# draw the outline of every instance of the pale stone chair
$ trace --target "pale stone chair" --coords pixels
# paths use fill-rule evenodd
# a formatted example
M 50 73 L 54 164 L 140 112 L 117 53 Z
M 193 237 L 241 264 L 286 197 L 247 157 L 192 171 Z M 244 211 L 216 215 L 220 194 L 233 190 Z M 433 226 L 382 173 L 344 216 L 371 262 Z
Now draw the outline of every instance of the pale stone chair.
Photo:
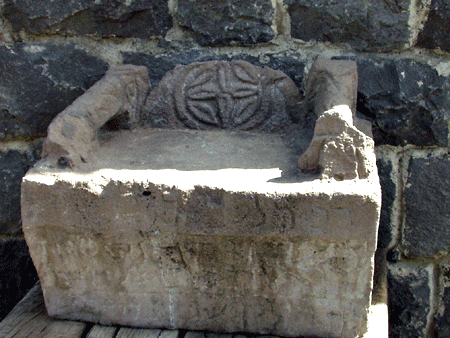
M 380 205 L 380 189 L 376 170 L 373 143 L 367 126 L 355 117 L 357 75 L 355 62 L 317 60 L 309 71 L 304 101 L 291 80 L 280 71 L 256 67 L 244 61 L 199 63 L 176 67 L 156 86 L 150 87 L 146 67 L 128 66 L 113 67 L 102 79 L 55 118 L 49 128 L 42 161 L 27 173 L 22 183 L 22 213 L 24 233 L 40 277 L 48 313 L 55 317 L 131 326 L 299 336 L 355 337 L 365 333 L 371 297 L 373 265 Z M 315 127 L 304 120 L 308 110 L 315 112 Z

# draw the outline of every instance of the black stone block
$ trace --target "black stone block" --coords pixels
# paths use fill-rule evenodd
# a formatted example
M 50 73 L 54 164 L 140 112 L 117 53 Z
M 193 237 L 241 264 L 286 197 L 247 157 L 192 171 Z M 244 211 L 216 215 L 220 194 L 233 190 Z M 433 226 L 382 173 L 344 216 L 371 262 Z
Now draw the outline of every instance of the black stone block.
M 0 46 L 0 89 L 0 140 L 23 139 L 34 139 L 45 135 L 48 125 L 54 117 L 103 76 L 107 69 L 107 63 L 77 48 L 73 45 L 39 44 L 18 43 L 18 44 Z
M 172 19 L 169 13 L 168 0 L 137 0 L 133 1 L 119 0 L 109 1 L 67 0 L 5 0 L 1 11 L 4 17 L 10 24 L 16 33 L 22 29 L 31 34 L 86 35 L 91 35 L 103 37 L 115 36 L 120 37 L 126 37 L 149 38 L 157 36 L 164 36 L 172 26 Z
M 28 248 L 24 239 L 10 239 L 0 240 L 0 322 L 26 294 L 33 286 L 37 280 L 37 274 L 28 252 Z
M 388 301 L 389 323 L 389 337 L 409 338 L 412 337 L 428 337 L 427 332 L 428 328 L 427 317 L 431 308 L 431 295 L 429 283 L 432 277 L 432 273 L 429 268 L 410 267 L 400 266 L 397 264 L 389 265 L 388 272 Z
M 20 152 L 16 150 L 10 150 L 5 152 L 0 152 L 0 190 L 2 193 L 2 197 L 0 200 L 0 233 L 7 234 L 14 234 L 20 232 L 21 228 L 20 199 L 20 190 L 22 178 L 30 167 L 38 160 L 38 156 L 37 151 L 30 151 Z
M 402 243 L 403 253 L 408 257 L 412 258 L 433 257 L 450 254 L 450 219 L 449 215 L 450 205 L 450 155 L 446 155 L 441 157 L 417 158 L 412 158 L 409 163 L 408 172 L 408 178 L 405 184 L 404 194 L 405 206 L 405 224 L 402 236 Z
M 348 43 L 355 49 L 359 51 L 389 51 L 403 48 L 409 43 L 410 35 L 408 22 L 409 16 L 409 2 L 390 0 L 386 1 L 372 0 L 362 2 L 350 0 L 333 1 L 325 0 L 285 0 L 291 19 L 291 33 L 293 37 L 308 41 L 326 41 L 334 43 Z
M 381 211 L 378 234 L 378 248 L 387 248 L 392 240 L 392 222 L 391 213 L 396 194 L 396 182 L 393 181 L 391 176 L 393 169 L 392 164 L 390 161 L 382 159 L 378 159 L 377 162 L 378 171 L 382 193 L 382 202 Z
M 431 49 L 439 48 L 444 51 L 450 51 L 450 0 L 431 0 L 431 4 L 427 19 L 423 28 L 419 34 L 417 44 L 418 46 Z
M 448 120 L 450 113 L 450 83 L 448 78 L 438 75 L 437 71 L 426 64 L 408 59 L 399 60 L 387 59 L 379 59 L 375 57 L 370 59 L 366 58 L 357 60 L 359 80 L 358 87 L 358 111 L 374 119 L 373 133 L 376 144 L 402 145 L 411 144 L 419 146 L 448 146 Z
M 438 310 L 435 317 L 435 338 L 445 338 L 450 337 L 450 265 L 442 265 L 440 271 L 441 271 L 440 280 L 439 296 L 438 303 Z
M 271 27 L 275 11 L 270 0 L 253 0 L 245 1 L 223 0 L 209 1 L 211 0 L 178 0 L 176 16 L 180 25 L 194 33 L 194 38 L 200 45 L 207 46 L 237 44 L 252 44 L 269 41 L 276 35 Z

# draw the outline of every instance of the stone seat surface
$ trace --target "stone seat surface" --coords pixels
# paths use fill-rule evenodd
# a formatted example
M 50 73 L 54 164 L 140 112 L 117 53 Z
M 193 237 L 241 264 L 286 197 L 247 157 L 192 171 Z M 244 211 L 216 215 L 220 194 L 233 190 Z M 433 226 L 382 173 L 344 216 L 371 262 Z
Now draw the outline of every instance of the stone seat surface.
M 144 170 L 152 172 L 152 177 L 159 177 L 164 172 L 171 172 L 167 176 L 165 183 L 175 182 L 181 184 L 219 186 L 225 188 L 234 186 L 245 191 L 251 186 L 260 187 L 275 182 L 311 180 L 312 176 L 305 175 L 301 177 L 298 173 L 298 158 L 306 149 L 310 140 L 297 133 L 287 134 L 266 134 L 247 132 L 176 130 L 150 128 L 110 133 L 103 136 L 104 140 L 99 148 L 91 155 L 94 160 L 79 167 L 79 171 L 92 171 L 104 169 L 127 170 Z M 231 171 L 225 179 L 219 179 L 227 170 Z

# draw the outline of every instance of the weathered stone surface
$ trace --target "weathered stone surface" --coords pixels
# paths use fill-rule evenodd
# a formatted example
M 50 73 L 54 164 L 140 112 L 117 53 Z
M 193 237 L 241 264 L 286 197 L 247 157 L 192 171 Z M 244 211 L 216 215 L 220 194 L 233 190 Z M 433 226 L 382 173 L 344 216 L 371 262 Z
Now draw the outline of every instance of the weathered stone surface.
M 315 335 L 329 336 L 344 331 L 344 336 L 353 337 L 364 331 L 370 296 L 372 267 L 371 260 L 375 248 L 377 208 L 369 195 L 360 195 L 356 190 L 368 192 L 373 190 L 372 184 L 355 187 L 355 192 L 337 192 L 331 196 L 327 193 L 328 185 L 267 183 L 269 170 L 229 169 L 228 175 L 219 175 L 226 169 L 209 172 L 183 171 L 179 170 L 100 170 L 95 174 L 45 171 L 46 178 L 38 172 L 29 175 L 24 183 L 23 202 L 25 233 L 35 262 L 40 270 L 47 308 L 52 316 L 126 325 L 172 327 L 218 331 L 271 333 L 290 336 Z M 339 186 L 346 191 L 349 185 L 345 183 Z M 260 192 L 249 190 L 249 186 L 257 187 Z M 286 193 L 293 188 L 297 193 Z M 232 181 L 240 176 L 241 182 Z
M 12 234 L 20 232 L 21 228 L 20 205 L 20 184 L 22 178 L 28 170 L 34 165 L 38 158 L 37 152 L 30 150 L 24 151 L 10 150 L 5 152 L 0 152 L 0 189 L 2 197 L 0 200 L 0 233 L 7 234 Z
M 431 297 L 430 284 L 433 274 L 433 270 L 432 266 L 424 267 L 412 267 L 406 266 L 398 262 L 397 264 L 389 265 L 388 269 L 389 311 L 389 337 L 403 337 L 407 338 L 412 337 L 428 337 L 427 331 L 428 327 L 427 318 L 431 309 Z
M 301 98 L 297 88 L 290 78 L 283 73 L 269 68 L 261 68 L 244 61 L 211 61 L 200 63 L 194 63 L 187 66 L 178 66 L 164 77 L 157 87 L 152 90 L 143 108 L 142 119 L 153 127 L 163 127 L 176 128 L 185 127 L 202 130 L 229 129 L 227 130 L 278 131 L 287 127 L 297 120 L 300 113 Z
M 333 60 L 319 59 L 314 62 L 308 75 L 306 98 L 311 110 L 313 110 L 317 116 L 338 106 L 347 106 L 354 115 L 356 108 L 356 99 L 358 80 L 357 67 L 355 61 L 341 60 Z
M 53 118 L 99 79 L 107 71 L 107 64 L 95 57 L 88 54 L 72 45 L 38 44 L 19 43 L 17 44 L 0 46 L 0 102 L 0 139 L 9 139 L 24 138 L 31 139 L 45 135 L 47 127 Z
M 391 243 L 393 239 L 392 234 L 392 223 L 393 219 L 392 211 L 393 205 L 396 195 L 396 182 L 394 182 L 392 178 L 393 168 L 392 164 L 390 160 L 379 158 L 381 159 L 377 159 L 377 168 L 381 186 L 382 196 L 381 210 L 379 227 L 378 234 L 378 248 L 387 248 Z
M 40 275 L 48 311 L 53 316 L 111 324 L 203 330 L 278 334 L 284 336 L 331 336 L 338 332 L 344 337 L 354 337 L 366 332 L 380 202 L 378 178 L 373 172 L 362 180 L 339 182 L 332 179 L 322 180 L 298 173 L 297 158 L 309 144 L 301 125 L 295 124 L 276 133 L 260 133 L 238 130 L 147 129 L 141 126 L 131 130 L 101 131 L 98 147 L 91 147 L 93 133 L 115 110 L 106 105 L 103 109 L 86 109 L 90 121 L 86 139 L 72 137 L 77 142 L 85 142 L 90 151 L 89 157 L 71 168 L 55 164 L 50 147 L 46 158 L 27 174 L 22 183 L 22 213 L 25 237 Z M 192 98 L 208 101 L 216 86 L 220 86 L 218 115 L 230 111 L 232 94 L 238 92 L 235 98 L 260 97 L 254 91 L 255 79 L 268 80 L 271 102 L 261 101 L 276 107 L 294 85 L 279 72 L 257 68 L 242 62 L 229 63 L 214 62 L 184 67 L 180 72 L 187 81 L 175 81 L 174 94 L 165 104 L 176 106 L 190 88 L 199 89 Z M 107 97 L 107 91 L 122 106 L 136 97 L 127 97 L 127 86 L 104 87 L 110 73 L 85 96 L 94 96 L 95 90 L 106 88 L 100 97 Z M 80 98 L 74 105 L 90 101 Z M 62 132 L 73 128 L 56 128 Z
M 434 145 L 443 146 L 448 146 L 448 137 L 450 102 L 449 98 L 450 86 L 448 78 L 438 75 L 437 71 L 428 65 L 408 59 L 397 60 L 376 58 L 371 60 L 367 59 L 358 59 L 358 110 L 366 115 L 374 118 L 374 138 L 377 145 L 382 144 L 399 145 L 412 144 L 420 146 L 430 146 Z
M 410 1 L 382 1 L 372 0 L 362 3 L 350 0 L 331 2 L 327 0 L 314 1 L 306 0 L 284 0 L 288 5 L 288 11 L 291 17 L 291 33 L 293 37 L 308 41 L 314 40 L 319 41 L 328 41 L 334 43 L 347 43 L 357 50 L 362 51 L 389 51 L 406 47 L 410 42 L 410 34 L 408 22 Z
M 361 178 L 367 178 L 375 169 L 374 147 L 373 140 L 362 132 L 354 125 L 358 119 L 354 117 L 356 106 L 357 71 L 355 62 L 340 60 L 319 60 L 315 61 L 308 75 L 306 98 L 307 106 L 318 116 L 314 132 L 314 136 L 309 147 L 298 161 L 300 170 L 304 172 L 313 172 L 320 173 L 322 178 L 331 178 L 339 180 Z
M 341 106 L 324 112 L 317 120 L 313 138 L 310 146 L 298 161 L 300 170 L 304 172 L 320 173 L 323 179 L 332 178 L 338 180 L 353 179 L 358 178 L 363 179 L 368 177 L 372 173 L 376 172 L 375 164 L 374 145 L 373 140 L 353 126 L 352 113 L 348 107 Z
M 304 71 L 306 62 L 301 54 L 293 53 L 287 53 L 277 54 L 265 53 L 262 59 L 250 55 L 240 54 L 232 56 L 225 54 L 212 54 L 205 49 L 200 49 L 182 53 L 168 53 L 156 56 L 151 54 L 128 52 L 122 52 L 123 60 L 125 64 L 142 65 L 147 67 L 150 71 L 149 76 L 152 85 L 156 85 L 164 77 L 166 73 L 174 69 L 176 65 L 183 64 L 183 65 L 190 64 L 194 62 L 217 61 L 226 61 L 241 60 L 246 61 L 258 67 L 269 67 L 275 70 L 280 70 L 292 79 L 302 94 L 303 90 Z
M 36 271 L 30 258 L 25 240 L 13 239 L 7 239 L 3 240 L 0 240 L 0 322 L 15 305 L 32 287 L 36 283 L 37 279 Z
M 9 22 L 16 33 L 23 30 L 31 34 L 89 35 L 94 35 L 104 37 L 112 36 L 146 38 L 157 36 L 164 36 L 172 26 L 172 19 L 169 13 L 168 0 L 134 0 L 128 1 L 124 0 L 110 1 L 103 0 L 97 1 L 75 0 L 44 0 L 40 1 L 24 0 L 5 0 L 1 9 L 2 14 Z
M 450 266 L 447 264 L 442 264 L 440 268 L 438 308 L 435 318 L 435 337 L 442 338 L 450 336 Z
M 117 129 L 121 126 L 126 127 L 137 123 L 141 108 L 148 93 L 148 77 L 147 68 L 140 66 L 130 66 L 126 65 L 112 68 L 108 70 L 105 76 L 54 119 L 48 129 L 48 134 L 43 146 L 43 157 L 47 157 L 48 161 L 61 166 L 67 165 L 71 167 L 77 166 L 84 162 L 89 161 L 90 152 L 98 147 L 97 133 L 100 128 L 109 123 L 111 129 Z
M 450 207 L 450 200 L 448 197 L 450 193 L 450 155 L 446 155 L 439 157 L 417 158 L 411 158 L 408 168 L 408 177 L 404 191 L 405 205 L 405 224 L 402 237 L 402 245 L 404 254 L 410 257 L 433 257 L 441 255 L 448 255 L 450 252 L 450 220 L 448 216 L 448 211 Z
M 246 1 L 220 0 L 215 1 L 203 0 L 179 0 L 177 5 L 176 16 L 180 25 L 192 31 L 197 42 L 203 46 L 236 44 L 254 44 L 260 42 L 266 42 L 272 39 L 276 35 L 271 27 L 275 11 L 270 0 L 254 0 Z
M 423 29 L 419 34 L 417 44 L 418 46 L 433 49 L 438 48 L 444 51 L 450 51 L 450 39 L 448 38 L 450 35 L 450 0 L 431 0 L 431 3 L 429 13 Z
M 358 51 L 389 51 L 403 48 L 409 44 L 410 37 L 409 24 L 409 11 L 410 1 L 403 0 L 399 1 L 390 0 L 386 1 L 370 0 L 363 3 L 350 0 L 340 1 L 318 0 L 285 0 L 291 20 L 291 33 L 293 37 L 308 41 L 314 40 L 319 41 L 328 41 L 334 43 L 348 43 Z

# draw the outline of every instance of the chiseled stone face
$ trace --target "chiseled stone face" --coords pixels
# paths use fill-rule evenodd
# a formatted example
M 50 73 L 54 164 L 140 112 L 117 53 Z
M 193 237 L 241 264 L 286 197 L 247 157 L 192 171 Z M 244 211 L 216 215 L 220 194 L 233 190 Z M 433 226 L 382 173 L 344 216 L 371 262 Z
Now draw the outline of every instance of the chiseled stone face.
M 48 311 L 52 316 L 113 324 L 155 327 L 181 328 L 233 332 L 249 332 L 290 336 L 311 335 L 330 336 L 340 331 L 350 338 L 364 332 L 371 291 L 372 259 L 375 248 L 378 214 L 377 185 L 369 180 L 334 182 L 333 189 L 327 181 L 300 181 L 288 183 L 280 178 L 281 170 L 263 156 L 250 158 L 254 168 L 249 168 L 248 156 L 235 160 L 235 168 L 230 168 L 211 153 L 211 163 L 206 163 L 209 150 L 224 151 L 218 144 L 232 144 L 237 135 L 221 135 L 215 144 L 206 136 L 199 141 L 191 133 L 215 135 L 212 131 L 165 131 L 168 153 L 177 161 L 165 161 L 166 170 L 150 162 L 164 152 L 164 142 L 152 150 L 149 146 L 155 140 L 150 132 L 145 144 L 139 134 L 136 140 L 126 138 L 133 144 L 139 143 L 150 155 L 120 156 L 128 151 L 127 145 L 120 146 L 120 136 L 110 141 L 118 146 L 108 148 L 124 162 L 102 160 L 101 167 L 85 166 L 89 170 L 52 169 L 41 165 L 29 172 L 23 182 L 22 204 L 25 234 L 41 279 Z M 178 148 L 171 148 L 171 138 L 179 139 L 186 132 L 194 141 L 183 146 L 205 148 L 205 154 L 199 153 L 199 160 L 207 170 L 195 170 L 195 163 L 183 170 L 182 166 L 193 155 Z M 274 147 L 265 149 L 268 157 L 281 163 L 293 154 L 280 152 L 271 134 L 268 138 L 247 140 L 252 147 L 271 139 Z M 139 159 L 139 163 L 129 165 L 131 158 Z
M 126 182 L 125 175 L 152 178 L 152 172 L 101 172 L 74 177 L 69 173 L 30 173 L 25 180 L 23 197 L 25 233 L 41 278 L 48 311 L 53 316 L 112 324 L 176 328 L 202 329 L 215 331 L 269 333 L 291 336 L 312 334 L 328 336 L 342 331 L 350 338 L 364 331 L 370 298 L 372 269 L 371 261 L 375 246 L 377 214 L 377 203 L 366 195 L 316 192 L 307 183 L 297 183 L 298 190 L 303 192 L 279 194 L 250 191 L 229 191 L 219 188 L 177 188 L 144 180 Z M 109 179 L 109 183 L 97 185 L 101 179 Z M 367 184 L 360 188 L 367 191 L 372 188 Z
M 311 99 L 313 107 L 326 107 L 326 112 L 315 111 L 319 116 L 313 136 L 290 113 L 297 105 L 298 93 L 290 80 L 280 72 L 254 67 L 247 63 L 215 62 L 176 68 L 145 100 L 148 80 L 145 68 L 129 66 L 115 68 L 52 122 L 44 148 L 44 159 L 28 172 L 22 183 L 22 210 L 23 230 L 41 281 L 48 313 L 55 317 L 120 325 L 292 336 L 355 337 L 365 333 L 371 297 L 373 265 L 380 205 L 380 191 L 371 139 L 353 125 L 354 94 L 344 90 L 337 107 L 333 103 L 336 96 L 323 94 L 323 100 Z M 169 107 L 157 112 L 167 112 L 169 125 L 164 130 L 137 123 L 165 100 Z M 129 130 L 108 131 L 101 126 L 112 117 L 123 115 L 125 108 L 131 121 Z M 322 60 L 317 68 L 328 70 L 315 82 L 325 85 L 340 73 L 342 62 L 328 66 Z M 356 82 L 345 78 L 342 82 L 356 88 Z M 156 93 L 163 95 L 159 102 Z

